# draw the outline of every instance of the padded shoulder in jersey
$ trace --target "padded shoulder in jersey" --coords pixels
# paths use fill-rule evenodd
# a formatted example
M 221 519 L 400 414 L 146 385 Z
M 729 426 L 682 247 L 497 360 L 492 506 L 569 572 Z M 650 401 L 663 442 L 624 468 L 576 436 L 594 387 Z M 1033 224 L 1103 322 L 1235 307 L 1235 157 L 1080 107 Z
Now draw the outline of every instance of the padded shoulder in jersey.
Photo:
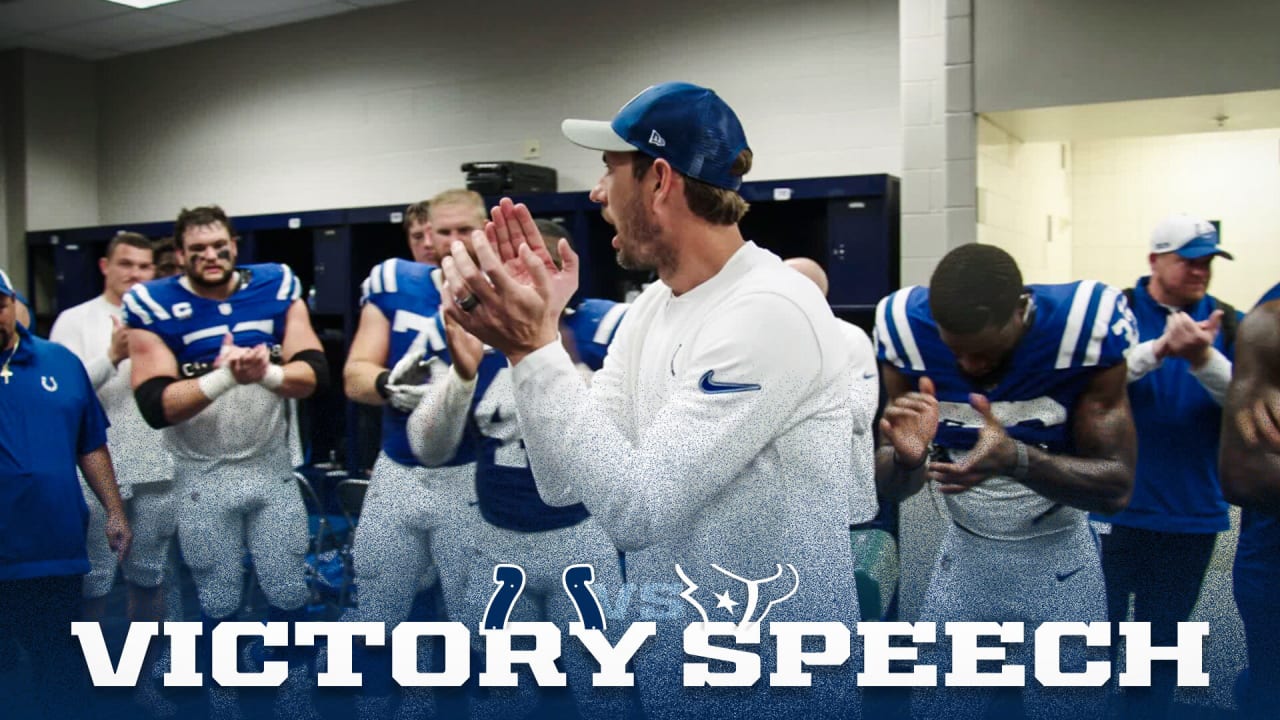
M 586 299 L 581 302 L 565 320 L 573 335 L 579 358 L 593 370 L 601 368 L 609 347 L 630 305 L 602 299 Z
M 435 266 L 397 258 L 392 258 L 374 266 L 369 275 L 361 284 L 360 307 L 371 302 L 386 314 L 400 293 L 410 293 L 419 298 L 427 295 L 431 300 L 431 304 L 439 306 L 439 293 L 430 276 Z
M 179 283 L 180 276 L 173 276 L 134 285 L 122 298 L 124 322 L 130 327 L 156 331 L 154 326 L 173 319 L 173 307 L 183 301 L 183 296 L 186 292 Z
M 1123 362 L 1125 355 L 1138 340 L 1136 320 L 1121 289 L 1093 280 L 1084 280 L 1065 284 L 1028 286 L 1036 305 L 1036 318 L 1032 329 L 1031 346 L 1040 350 L 1035 360 L 1059 370 L 1071 368 L 1109 367 Z
M 249 272 L 249 284 L 237 291 L 236 296 L 252 302 L 268 303 L 273 302 L 283 303 L 286 309 L 293 301 L 302 298 L 302 287 L 299 279 L 288 265 L 273 263 L 266 263 L 243 266 L 238 269 Z
M 873 339 L 878 361 L 890 363 L 904 372 L 924 373 L 927 368 L 921 342 L 928 344 L 941 342 L 928 306 L 929 289 L 922 286 L 909 286 L 894 292 L 880 300 L 877 306 Z
M 125 321 L 129 326 L 153 330 L 173 320 L 184 320 L 191 316 L 193 295 L 180 284 L 181 275 L 135 285 L 123 298 Z M 287 265 L 272 263 L 247 265 L 236 269 L 249 273 L 248 287 L 239 288 L 233 296 L 237 304 L 247 301 L 251 303 L 278 303 L 281 307 L 280 312 L 285 312 L 290 304 L 302 296 L 301 282 Z
M 1058 285 L 1028 285 L 1036 310 L 1032 327 L 1020 345 L 1021 361 L 1025 366 L 1048 367 L 1058 370 L 1073 368 L 1109 367 L 1122 361 L 1126 352 L 1137 340 L 1136 321 L 1121 290 L 1099 282 L 1090 280 Z M 928 287 L 914 286 L 899 290 L 881 300 L 877 307 L 875 337 L 877 357 L 908 373 L 925 373 L 929 363 L 952 359 L 952 355 L 942 342 L 930 310 Z

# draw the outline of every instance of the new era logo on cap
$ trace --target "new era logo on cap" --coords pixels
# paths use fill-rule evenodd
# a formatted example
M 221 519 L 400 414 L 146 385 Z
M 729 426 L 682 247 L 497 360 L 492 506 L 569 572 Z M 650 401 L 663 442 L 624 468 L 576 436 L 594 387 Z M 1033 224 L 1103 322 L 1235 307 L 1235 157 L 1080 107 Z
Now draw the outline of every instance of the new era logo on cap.
M 1231 254 L 1218 248 L 1219 236 L 1217 228 L 1210 222 L 1183 214 L 1176 214 L 1163 219 L 1152 232 L 1150 244 L 1150 252 L 1158 254 L 1176 252 L 1179 256 L 1189 259 L 1194 259 L 1212 256 L 1221 256 L 1227 259 L 1233 259 Z
M 562 131 L 569 140 L 583 147 L 609 152 L 640 152 L 666 161 L 681 174 L 724 189 L 736 190 L 741 186 L 744 170 L 733 171 L 742 152 L 749 149 L 741 123 L 731 108 L 711 89 L 683 82 L 668 82 L 649 87 L 637 95 L 620 110 L 611 122 L 568 119 L 563 122 Z
M 16 291 L 11 282 L 10 279 L 3 269 L 0 269 L 0 294 L 6 295 L 12 297 L 16 297 Z

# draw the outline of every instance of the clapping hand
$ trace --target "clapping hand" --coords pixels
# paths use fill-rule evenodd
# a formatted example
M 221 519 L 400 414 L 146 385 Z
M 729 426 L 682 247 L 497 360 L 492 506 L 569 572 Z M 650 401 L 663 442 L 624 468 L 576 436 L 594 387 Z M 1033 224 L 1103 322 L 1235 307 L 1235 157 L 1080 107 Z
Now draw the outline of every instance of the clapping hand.
M 938 422 L 938 406 L 933 383 L 928 377 L 922 377 L 919 382 L 919 391 L 902 394 L 890 402 L 885 410 L 880 423 L 880 429 L 883 439 L 893 445 L 896 462 L 906 467 L 917 467 L 925 463 L 931 442 L 936 434 Z
M 1197 322 L 1184 312 L 1174 313 L 1167 318 L 1165 331 L 1157 341 L 1156 351 L 1158 356 L 1175 356 L 1186 360 L 1196 367 L 1202 366 L 1209 358 L 1213 343 L 1220 329 L 1223 315 L 1223 310 L 1215 310 L 1207 320 Z
M 563 266 L 557 268 L 527 207 L 504 198 L 491 212 L 491 221 L 471 238 L 474 259 L 462 242 L 454 242 L 451 255 L 441 261 L 446 287 L 442 300 L 442 310 L 448 319 L 479 339 L 503 352 L 514 365 L 526 355 L 554 341 L 558 333 L 560 315 L 578 286 L 578 257 L 565 239 L 560 240 L 559 251 Z
M 979 394 L 970 394 L 970 405 L 983 417 L 983 424 L 978 433 L 977 441 L 967 456 L 960 462 L 939 462 L 930 464 L 930 477 L 937 483 L 940 492 L 951 494 L 962 492 L 979 484 L 994 475 L 1008 475 L 1017 463 L 1017 448 L 1002 423 L 994 416 L 989 399 Z

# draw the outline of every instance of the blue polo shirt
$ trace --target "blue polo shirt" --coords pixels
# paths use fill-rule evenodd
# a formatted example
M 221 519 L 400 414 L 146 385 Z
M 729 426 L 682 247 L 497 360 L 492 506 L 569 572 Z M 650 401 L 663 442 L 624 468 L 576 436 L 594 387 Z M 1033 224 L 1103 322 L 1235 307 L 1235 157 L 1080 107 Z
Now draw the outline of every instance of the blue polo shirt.
M 7 383 L 0 378 L 0 581 L 87 573 L 90 568 L 86 552 L 88 513 L 76 473 L 78 457 L 105 446 L 108 421 L 80 360 L 67 348 L 36 337 L 19 325 L 19 344 L 8 364 L 11 374 Z M 10 351 L 0 351 L 0 367 Z
M 1189 361 L 1170 356 L 1156 369 L 1127 386 L 1138 438 L 1138 456 L 1134 490 L 1129 507 L 1114 516 L 1093 516 L 1120 526 L 1172 533 L 1216 533 L 1229 528 L 1228 505 L 1221 494 L 1217 466 L 1222 409 L 1191 373 Z M 1142 277 L 1135 286 L 1133 307 L 1141 343 L 1163 335 L 1169 311 L 1149 294 L 1149 277 Z M 1208 295 L 1184 310 L 1196 321 L 1206 320 L 1217 307 L 1217 301 Z M 1213 345 L 1231 360 L 1234 353 L 1225 348 L 1225 337 L 1220 331 Z

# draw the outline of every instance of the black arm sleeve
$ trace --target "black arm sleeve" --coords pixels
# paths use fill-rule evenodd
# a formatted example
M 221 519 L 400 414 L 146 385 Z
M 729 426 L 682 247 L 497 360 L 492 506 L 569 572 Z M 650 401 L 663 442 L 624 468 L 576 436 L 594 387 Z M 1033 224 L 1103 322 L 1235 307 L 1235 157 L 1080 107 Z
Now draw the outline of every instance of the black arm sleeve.
M 165 415 L 163 403 L 163 391 L 171 384 L 178 381 L 174 377 L 158 376 L 143 383 L 133 392 L 140 412 L 144 419 L 152 428 L 161 429 L 171 425 Z
M 312 369 L 316 379 L 316 385 L 312 395 L 318 394 L 326 390 L 330 384 L 329 368 L 325 354 L 321 351 L 312 349 L 300 351 L 290 358 L 288 362 L 300 361 L 309 365 Z

